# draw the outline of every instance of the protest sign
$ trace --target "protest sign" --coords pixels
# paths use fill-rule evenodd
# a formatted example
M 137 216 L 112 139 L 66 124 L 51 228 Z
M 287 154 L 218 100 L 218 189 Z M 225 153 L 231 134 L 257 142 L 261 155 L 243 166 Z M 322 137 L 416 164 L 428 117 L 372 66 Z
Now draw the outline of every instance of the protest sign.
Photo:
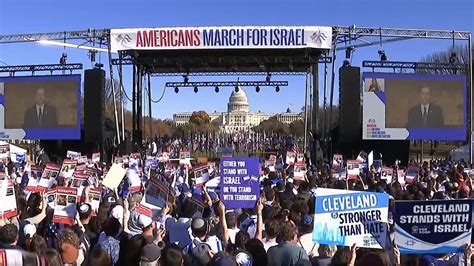
M 195 186 L 200 187 L 209 180 L 209 175 L 207 167 L 207 165 L 203 165 L 205 166 L 200 166 L 193 169 L 194 177 Z
M 405 177 L 405 181 L 407 184 L 411 184 L 417 177 L 419 173 L 419 168 L 414 166 L 410 166 L 409 168 L 408 166 L 407 172 Z
M 169 154 L 170 153 L 164 152 L 158 157 L 158 161 L 161 162 L 168 162 L 170 158 Z
M 68 150 L 66 156 L 68 158 L 73 160 L 82 155 L 80 154 L 82 153 L 78 152 L 72 151 Z
M 92 211 L 92 215 L 95 216 L 96 216 L 101 202 L 101 192 L 100 188 L 91 188 L 89 191 L 89 204 L 91 205 Z
M 69 185 L 69 187 L 76 188 L 77 190 L 78 201 L 80 201 L 81 196 L 85 186 L 84 185 L 84 184 L 87 180 L 89 177 L 89 175 L 85 173 L 75 172 L 71 179 L 71 181 Z
M 54 189 L 47 189 L 46 192 L 46 202 L 49 207 L 54 210 L 55 209 L 56 195 L 56 188 L 52 188 Z
M 296 158 L 296 162 L 299 163 L 304 162 L 305 160 L 304 154 L 300 153 L 298 153 Z
M 258 157 L 253 157 L 231 158 L 227 157 L 225 158 L 221 158 L 220 164 L 221 176 L 221 199 L 225 206 L 230 209 L 235 208 L 254 208 L 257 201 L 260 195 L 260 190 L 259 173 L 260 169 Z
M 141 180 L 138 173 L 136 169 L 128 169 L 126 173 L 127 179 L 129 186 L 128 190 L 133 193 L 135 192 L 139 192 L 141 189 Z
M 296 162 L 294 166 L 294 179 L 297 180 L 303 180 L 305 179 L 307 170 L 306 169 L 306 164 L 303 162 Z
M 368 155 L 365 151 L 361 151 L 358 155 L 356 159 L 358 161 L 364 163 L 366 163 L 368 158 Z
M 388 229 L 386 224 L 388 220 L 388 207 L 389 199 L 387 194 L 383 193 L 360 192 L 334 189 L 327 189 L 317 188 L 316 193 L 315 214 L 313 234 L 313 241 L 320 244 L 343 246 L 350 246 L 354 244 L 359 247 L 383 249 L 387 238 Z
M 387 184 L 388 184 L 392 183 L 393 177 L 393 168 L 387 167 L 383 167 L 382 170 L 381 174 L 381 178 L 382 180 L 386 180 Z
M 295 152 L 288 151 L 286 155 L 286 164 L 288 165 L 292 165 L 294 164 L 296 159 L 296 155 Z
M 466 244 L 471 243 L 473 202 L 472 200 L 431 200 L 429 201 L 397 201 L 395 204 L 395 243 L 398 247 L 401 253 L 410 254 L 432 254 L 463 253 Z
M 76 158 L 77 164 L 85 164 L 89 161 L 88 160 L 87 156 L 80 156 Z
M 94 153 L 93 152 L 92 157 L 91 159 L 93 163 L 99 163 L 100 161 L 100 153 Z
M 340 180 L 346 180 L 347 176 L 346 169 L 344 168 L 341 168 L 337 169 L 333 169 L 332 172 L 332 177 L 337 179 Z
M 333 157 L 332 168 L 334 169 L 338 169 L 342 167 L 343 165 L 343 155 L 339 154 L 334 154 Z
M 56 187 L 56 196 L 55 207 L 53 217 L 53 222 L 55 223 L 66 224 L 71 225 L 75 223 L 75 218 L 77 210 L 76 208 L 77 196 L 77 189 L 73 188 L 63 187 Z
M 5 145 L 0 145 L 0 161 L 7 163 L 7 161 L 10 156 L 10 151 L 9 144 L 3 144 Z
M 63 178 L 67 179 L 71 178 L 75 170 L 77 163 L 77 161 L 73 160 L 64 160 L 61 170 L 59 174 L 60 177 L 65 177 Z
M 136 213 L 142 214 L 151 218 L 154 220 L 159 220 L 159 213 L 163 207 L 164 207 L 170 196 L 170 188 L 164 184 L 164 183 L 154 179 L 150 179 L 147 186 L 145 193 L 139 205 L 136 209 Z
M 0 181 L 0 218 L 3 219 L 7 219 L 13 217 L 17 215 L 17 207 L 14 186 L 14 181 L 12 180 L 4 179 Z
M 405 173 L 404 169 L 398 169 L 397 172 L 397 179 L 400 184 L 400 185 L 404 186 L 405 184 Z
M 275 161 L 270 160 L 266 160 L 264 164 L 265 168 L 269 168 L 267 169 L 271 172 L 275 172 Z
M 117 188 L 124 177 L 126 173 L 126 171 L 122 166 L 121 164 L 113 164 L 102 182 L 103 185 L 113 190 L 113 189 Z
M 360 174 L 360 161 L 354 160 L 348 160 L 347 163 L 347 175 L 349 180 L 357 179 Z
M 50 188 L 51 188 L 59 174 L 59 170 L 60 170 L 59 166 L 58 166 L 54 164 L 47 164 L 43 172 L 40 180 L 38 186 L 49 189 Z

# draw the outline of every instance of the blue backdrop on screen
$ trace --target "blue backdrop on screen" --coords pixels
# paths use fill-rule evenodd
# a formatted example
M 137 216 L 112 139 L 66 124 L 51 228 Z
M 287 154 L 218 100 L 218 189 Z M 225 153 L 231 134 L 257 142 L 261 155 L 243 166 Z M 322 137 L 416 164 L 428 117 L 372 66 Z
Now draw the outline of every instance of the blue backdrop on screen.
M 410 140 L 466 140 L 467 111 L 466 80 L 465 75 L 435 75 L 376 73 L 363 73 L 363 118 L 362 129 L 363 139 Z
M 463 252 L 465 245 L 471 242 L 472 224 L 472 200 L 435 200 L 431 201 L 397 201 L 395 205 L 395 242 L 402 253 L 413 254 L 427 254 Z
M 59 75 L 55 76 L 35 76 L 13 77 L 0 77 L 0 139 L 80 139 L 81 135 L 81 97 L 80 93 L 81 75 Z
M 260 184 L 259 180 L 260 172 L 259 158 L 255 157 L 222 157 L 220 163 L 221 185 L 221 199 L 225 206 L 230 209 L 237 208 L 254 208 L 259 197 L 260 193 Z

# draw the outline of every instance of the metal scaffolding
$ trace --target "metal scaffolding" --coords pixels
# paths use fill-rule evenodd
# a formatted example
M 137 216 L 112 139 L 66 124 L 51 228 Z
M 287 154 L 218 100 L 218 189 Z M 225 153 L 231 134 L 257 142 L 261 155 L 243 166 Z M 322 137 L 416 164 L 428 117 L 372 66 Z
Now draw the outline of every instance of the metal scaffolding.
M 34 65 L 30 65 L 8 66 L 0 66 L 0 73 L 9 73 L 13 76 L 16 72 L 31 72 L 33 76 L 36 72 L 48 71 L 52 74 L 53 71 L 69 71 L 72 73 L 73 70 L 79 70 L 83 69 L 83 64 L 77 63 L 75 64 L 56 64 Z
M 45 33 L 32 33 L 22 34 L 4 35 L 0 35 L 0 44 L 15 43 L 29 42 L 33 42 L 41 40 L 55 40 L 59 41 L 74 40 L 82 40 L 93 43 L 102 41 L 102 43 L 106 45 L 110 31 L 109 29 L 87 29 L 89 30 L 77 31 L 49 32 Z

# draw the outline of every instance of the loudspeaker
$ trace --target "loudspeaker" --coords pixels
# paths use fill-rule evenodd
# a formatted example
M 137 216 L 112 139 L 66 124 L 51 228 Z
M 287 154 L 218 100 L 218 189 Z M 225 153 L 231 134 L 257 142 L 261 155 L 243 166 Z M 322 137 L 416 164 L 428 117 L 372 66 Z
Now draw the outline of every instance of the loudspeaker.
M 356 141 L 360 140 L 362 136 L 361 119 L 361 101 L 360 103 L 361 92 L 360 67 L 344 66 L 339 69 L 339 115 L 340 133 L 339 140 L 344 143 Z
M 85 70 L 84 79 L 84 138 L 86 142 L 95 143 L 102 143 L 104 130 L 104 112 L 105 90 L 105 71 L 101 69 L 96 68 Z

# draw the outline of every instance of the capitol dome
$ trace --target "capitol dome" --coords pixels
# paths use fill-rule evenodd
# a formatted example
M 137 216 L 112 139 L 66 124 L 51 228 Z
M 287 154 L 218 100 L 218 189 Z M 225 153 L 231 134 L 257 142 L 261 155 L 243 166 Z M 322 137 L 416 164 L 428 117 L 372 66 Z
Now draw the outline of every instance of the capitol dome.
M 248 100 L 246 94 L 243 89 L 239 87 L 239 88 L 238 92 L 232 91 L 232 93 L 229 99 L 228 106 L 228 112 L 233 112 L 237 111 L 244 112 L 249 112 L 249 105 Z

